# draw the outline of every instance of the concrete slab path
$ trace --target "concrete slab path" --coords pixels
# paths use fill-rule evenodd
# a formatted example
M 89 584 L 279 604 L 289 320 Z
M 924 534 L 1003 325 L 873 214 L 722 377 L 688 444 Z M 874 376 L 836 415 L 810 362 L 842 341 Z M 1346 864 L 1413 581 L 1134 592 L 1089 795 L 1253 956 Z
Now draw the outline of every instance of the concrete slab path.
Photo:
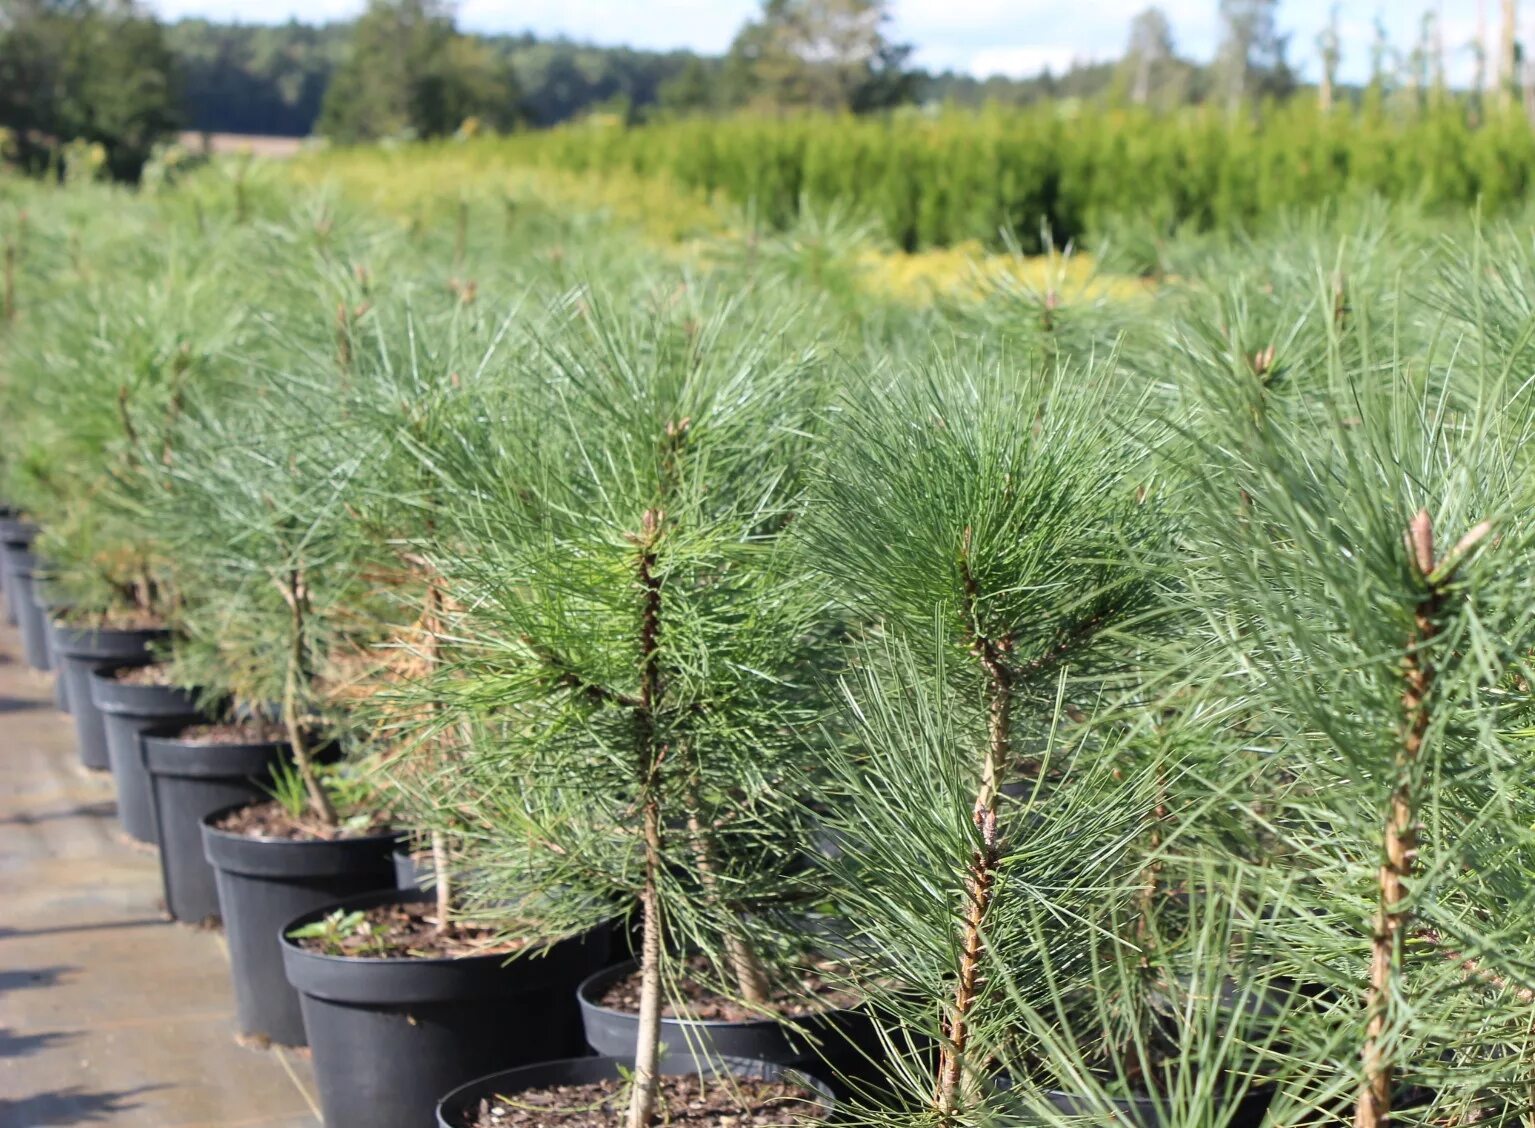
M 232 997 L 222 936 L 173 923 L 164 915 L 157 858 L 143 847 L 128 846 L 117 825 L 111 780 L 80 769 L 71 721 L 51 704 L 51 679 L 24 667 L 15 630 L 0 628 L 0 1128 L 100 1125 L 145 1128 L 317 1128 L 312 1077 L 302 1052 L 245 1048 L 234 1039 Z

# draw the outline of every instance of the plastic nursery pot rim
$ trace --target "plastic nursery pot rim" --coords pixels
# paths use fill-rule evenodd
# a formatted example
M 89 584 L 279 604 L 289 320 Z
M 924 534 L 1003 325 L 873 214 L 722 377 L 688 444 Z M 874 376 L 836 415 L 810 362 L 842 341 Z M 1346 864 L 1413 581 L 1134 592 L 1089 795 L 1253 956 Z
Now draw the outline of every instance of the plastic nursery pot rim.
M 289 935 L 292 930 L 321 920 L 332 913 L 393 905 L 435 904 L 434 894 L 405 890 L 385 890 L 349 898 L 300 915 L 279 928 L 278 939 L 290 984 L 302 994 L 337 1003 L 391 1006 L 490 997 L 509 999 L 547 992 L 551 983 L 568 982 L 592 964 L 584 943 L 603 927 L 522 949 L 482 954 L 420 957 L 407 955 L 371 956 L 338 955 L 306 949 Z
M 205 851 L 208 861 L 217 869 L 246 876 L 286 880 L 371 873 L 379 867 L 378 858 L 403 839 L 403 832 L 391 830 L 364 835 L 325 839 L 291 839 L 245 835 L 222 830 L 213 824 L 236 811 L 257 805 L 260 801 L 236 803 L 208 814 L 201 819 Z
M 860 1008 L 856 1005 L 849 1007 L 827 1007 L 796 1015 L 779 1017 L 763 1016 L 740 1020 L 720 1019 L 704 1019 L 673 1015 L 660 1017 L 662 1025 L 710 1028 L 725 1030 L 778 1030 L 793 1024 L 856 1011 Z M 578 998 L 582 1005 L 594 1011 L 630 1021 L 638 1021 L 636 1012 L 604 1006 L 595 999 L 602 989 L 634 973 L 639 967 L 638 961 L 631 959 L 599 970 L 582 981 L 578 988 Z
M 185 724 L 164 724 L 140 734 L 146 768 L 155 775 L 188 778 L 236 779 L 263 774 L 289 748 L 286 741 L 243 743 L 192 742 L 178 739 L 178 734 L 189 726 Z
M 1101 1103 L 1080 1093 L 1051 1089 L 1044 1092 L 1045 1100 L 1061 1113 L 1073 1117 L 1101 1115 L 1099 1109 L 1105 1107 L 1113 1110 L 1114 1123 L 1124 1123 L 1130 1128 L 1165 1128 L 1170 1122 L 1164 1114 L 1168 1109 L 1167 1103 L 1149 1095 L 1136 1095 L 1125 1097 L 1104 1097 Z M 1215 1095 L 1214 1106 L 1229 1110 L 1227 1123 L 1234 1128 L 1253 1128 L 1262 1122 L 1275 1095 L 1275 1087 L 1271 1085 L 1250 1088 L 1239 1094 Z
M 510 1095 L 545 1086 L 586 1083 L 623 1077 L 623 1072 L 632 1070 L 632 1064 L 616 1058 L 596 1056 L 553 1060 L 486 1075 L 455 1088 L 438 1102 L 436 1116 L 437 1128 L 463 1128 L 463 1117 L 479 1100 L 496 1095 Z M 822 1081 L 798 1068 L 759 1061 L 735 1060 L 707 1071 L 708 1076 L 728 1075 L 747 1080 L 781 1080 L 800 1085 L 815 1096 L 824 1121 L 830 1121 L 836 1110 L 836 1097 Z M 699 1075 L 697 1070 L 684 1076 Z
M 196 704 L 195 691 L 178 686 L 121 684 L 117 680 L 117 674 L 125 670 L 142 668 L 146 663 L 128 662 L 98 666 L 90 672 L 92 702 L 101 713 L 141 718 L 198 717 L 201 713 Z
M 29 549 L 21 548 L 14 544 L 6 544 L 4 548 L 4 567 L 11 574 L 29 580 L 34 579 L 39 571 L 44 571 L 46 566 L 43 560 Z
M 40 528 L 36 523 L 17 517 L 12 510 L 8 515 L 0 516 L 0 543 L 9 546 L 31 544 L 40 533 Z
M 150 643 L 170 639 L 170 631 L 165 628 L 116 629 L 112 628 L 75 628 L 56 617 L 51 620 L 55 636 L 57 649 L 62 656 L 81 660 L 130 664 L 144 664 L 148 661 L 147 648 Z

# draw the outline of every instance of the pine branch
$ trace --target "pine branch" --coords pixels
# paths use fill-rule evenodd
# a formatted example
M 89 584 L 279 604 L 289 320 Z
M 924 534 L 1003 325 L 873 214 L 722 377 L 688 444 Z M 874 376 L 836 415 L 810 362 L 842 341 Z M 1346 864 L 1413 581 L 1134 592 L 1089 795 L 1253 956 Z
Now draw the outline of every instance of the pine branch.
M 589 680 L 579 673 L 573 664 L 549 647 L 542 645 L 525 634 L 521 640 L 537 659 L 553 672 L 556 684 L 588 698 L 595 704 L 614 705 L 627 710 L 637 710 L 645 707 L 643 695 L 636 697 Z

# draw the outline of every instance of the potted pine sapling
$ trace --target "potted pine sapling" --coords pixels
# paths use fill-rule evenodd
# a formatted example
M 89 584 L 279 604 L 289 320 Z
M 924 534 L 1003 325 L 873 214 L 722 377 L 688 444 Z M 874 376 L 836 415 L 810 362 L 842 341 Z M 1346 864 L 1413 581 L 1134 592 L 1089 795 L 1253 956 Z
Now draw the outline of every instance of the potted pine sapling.
M 820 861 L 828 907 L 835 911 L 851 989 L 874 1002 L 881 1017 L 875 1079 L 853 1087 L 857 1115 L 878 1122 L 962 1124 L 983 1122 L 997 1109 L 1020 1013 L 1004 988 L 1014 977 L 1029 983 L 1047 942 L 1060 963 L 1074 971 L 1092 945 L 1094 922 L 1108 904 L 1128 908 L 1136 894 L 1129 854 L 1141 817 L 1154 803 L 1148 781 L 1118 774 L 1112 759 L 1056 738 L 1055 727 L 1071 724 L 1053 708 L 1038 728 L 1037 765 L 1053 784 L 1036 781 L 999 802 L 999 831 L 989 844 L 976 816 L 976 727 L 985 728 L 985 713 L 951 683 L 942 642 L 912 645 L 893 638 L 866 652 L 845 685 L 847 729 L 828 761 L 820 789 L 824 829 L 833 844 Z M 980 927 L 970 928 L 978 905 L 976 871 L 985 866 L 984 913 Z M 1038 1001 L 1043 986 L 1034 979 L 1031 992 Z M 958 1076 L 945 1071 L 957 1059 Z
M 1275 850 L 1306 866 L 1310 903 L 1286 921 L 1275 959 L 1297 981 L 1315 983 L 1330 1005 L 1293 1033 L 1297 1056 L 1309 1053 L 1314 1067 L 1277 1096 L 1274 1117 L 1350 1117 L 1358 1128 L 1405 1124 L 1525 1122 L 1530 1105 L 1530 973 L 1520 953 L 1530 922 L 1527 722 L 1532 644 L 1527 413 L 1478 387 L 1482 374 L 1445 368 L 1425 387 L 1404 360 L 1388 355 L 1389 364 L 1366 370 L 1336 363 L 1328 374 L 1337 408 L 1308 414 L 1252 411 L 1253 390 L 1237 382 L 1211 381 L 1199 388 L 1209 421 L 1197 481 L 1206 518 L 1197 529 L 1204 550 L 1188 573 L 1191 596 L 1245 674 L 1230 690 L 1277 735 L 1273 754 L 1291 781 L 1271 807 L 1266 829 Z
M 84 762 L 90 765 L 105 759 L 112 771 L 122 829 L 134 840 L 157 844 L 152 793 L 139 751 L 139 733 L 157 723 L 200 716 L 193 688 L 176 683 L 169 660 L 177 601 L 162 543 L 141 519 L 143 499 L 159 487 L 161 470 L 171 457 L 184 387 L 198 376 L 199 362 L 184 343 L 137 356 L 130 351 L 119 363 L 135 362 L 132 378 L 118 387 L 114 411 L 97 425 L 114 424 L 115 434 L 100 441 L 104 452 L 97 477 L 64 505 L 41 542 L 50 560 L 47 599 L 58 604 L 54 634 Z M 90 415 L 82 408 L 72 415 L 77 440 L 83 447 L 96 443 Z
M 112 768 L 125 830 L 134 838 L 152 842 L 153 830 L 147 787 L 137 764 L 131 725 L 105 722 L 92 696 L 93 674 L 107 666 L 145 666 L 153 644 L 165 642 L 173 595 L 164 587 L 165 566 L 152 530 L 136 522 L 136 501 L 153 483 L 155 469 L 168 456 L 183 387 L 201 374 L 201 359 L 181 337 L 181 312 L 153 299 L 143 308 L 152 286 L 132 286 L 113 296 L 89 284 L 79 296 L 50 311 L 48 327 L 17 360 L 20 380 L 30 383 L 32 428 L 15 468 L 30 484 L 14 487 L 49 526 L 40 549 L 49 559 L 47 591 L 35 592 L 28 608 L 23 586 L 12 586 L 32 654 L 41 661 L 49 652 L 49 611 L 64 698 L 72 702 L 82 761 L 87 768 Z M 157 254 L 135 265 L 155 279 L 171 271 Z M 126 676 L 147 687 L 165 681 L 139 672 Z M 186 710 L 182 695 L 153 706 Z M 96 333 L 80 333 L 81 323 L 96 323 Z
M 379 776 L 398 824 L 432 843 L 428 887 L 370 894 L 303 913 L 285 926 L 283 953 L 288 980 L 299 993 L 325 1122 L 331 1128 L 410 1128 L 428 1122 L 442 1095 L 474 1078 L 580 1048 L 580 1025 L 574 995 L 577 984 L 608 961 L 607 928 L 545 933 L 524 906 L 508 903 L 472 906 L 456 895 L 451 855 L 474 796 L 457 785 L 458 765 L 475 726 L 475 716 L 454 704 L 456 614 L 437 562 L 439 529 L 445 508 L 431 453 L 450 444 L 486 405 L 518 394 L 503 378 L 500 350 L 474 355 L 487 345 L 474 328 L 414 311 L 401 331 L 352 350 L 344 409 L 347 440 L 359 451 L 359 468 L 343 499 L 361 570 L 381 593 L 379 608 L 397 624 L 384 639 L 357 657 L 364 673 L 352 679 L 353 708 L 379 750 Z M 395 342 L 411 347 L 408 355 L 394 355 Z M 466 385 L 455 372 L 477 373 Z
M 289 740 L 275 704 L 279 699 L 252 669 L 247 648 L 242 655 L 239 631 L 213 632 L 209 625 L 239 613 L 207 584 L 199 554 L 168 551 L 161 530 L 190 541 L 197 537 L 180 502 L 188 468 L 179 465 L 181 439 L 196 440 L 203 420 L 238 409 L 245 396 L 266 394 L 261 382 L 249 380 L 242 368 L 254 362 L 253 348 L 271 349 L 276 356 L 303 350 L 303 341 L 254 324 L 251 306 L 279 307 L 304 274 L 291 259 L 291 245 L 237 228 L 210 226 L 195 254 L 171 257 L 178 269 L 152 299 L 167 304 L 163 327 L 139 350 L 146 355 L 129 365 L 136 378 L 119 390 L 112 416 L 125 448 L 93 508 L 131 546 L 153 550 L 156 573 L 130 590 L 156 592 L 179 639 L 171 660 L 113 677 L 111 670 L 92 676 L 93 691 L 100 700 L 114 763 L 129 763 L 152 816 L 168 910 L 178 919 L 196 924 L 218 916 L 216 882 L 202 846 L 202 819 L 214 810 L 264 797 L 273 784 L 272 773 L 291 761 Z M 274 250 L 280 259 L 261 273 L 269 292 L 253 294 L 250 270 L 254 255 Z M 178 630 L 189 607 L 199 638 L 189 638 Z M 125 347 L 139 340 L 128 331 L 111 336 Z M 183 409 L 190 396 L 201 406 L 191 420 Z M 228 359 L 236 351 L 243 357 L 239 366 Z M 193 457 L 207 459 L 206 446 Z
M 539 1123 L 657 1123 L 679 1099 L 722 1116 L 750 1115 L 789 1099 L 813 1114 L 818 1092 L 782 1075 L 782 1061 L 815 1052 L 793 1030 L 841 1003 L 836 997 L 803 998 L 769 911 L 802 890 L 795 869 L 805 750 L 789 731 L 812 703 L 802 681 L 817 600 L 781 539 L 797 493 L 792 475 L 813 390 L 804 358 L 781 353 L 777 335 L 731 306 L 702 307 L 691 293 L 673 316 L 652 319 L 579 308 L 505 384 L 539 389 L 515 408 L 488 402 L 450 444 L 432 452 L 451 529 L 443 529 L 440 568 L 455 606 L 458 701 L 500 725 L 470 749 L 458 772 L 473 797 L 472 865 L 460 875 L 489 899 L 534 906 L 543 935 L 571 933 L 613 913 L 637 918 L 638 960 L 591 978 L 579 990 L 587 1041 L 606 1056 L 545 1063 L 485 1079 L 448 1096 L 439 1115 L 449 1124 L 492 1123 L 502 1100 L 540 1109 Z
M 1087 896 L 1111 905 L 1135 885 L 1126 850 L 1133 831 L 1153 813 L 1141 786 L 1152 774 L 1141 764 L 1117 765 L 1110 728 L 1088 723 L 1096 699 L 1134 683 L 1141 642 L 1161 621 L 1160 576 L 1136 551 L 1158 542 L 1169 522 L 1148 478 L 1144 439 L 1131 427 L 1142 405 L 1118 393 L 1112 368 L 1011 370 L 980 366 L 968 371 L 941 367 L 857 392 L 828 455 L 807 529 L 807 551 L 874 630 L 921 644 L 904 648 L 880 701 L 923 693 L 960 745 L 927 772 L 901 773 L 911 793 L 891 787 L 880 744 L 893 744 L 924 765 L 922 728 L 870 732 L 846 745 L 826 818 L 840 847 L 827 859 L 842 888 L 864 891 L 862 918 L 879 921 L 874 902 L 887 897 L 925 919 L 918 965 L 890 970 L 889 980 L 908 985 L 919 1006 L 903 1008 L 913 1029 L 933 1036 L 939 1049 L 931 1070 L 920 1055 L 903 1055 L 910 1096 L 941 1122 L 960 1122 L 985 1104 L 999 1054 L 995 978 L 985 970 L 1000 958 L 1026 958 L 1027 946 L 1007 942 L 1007 922 L 1040 907 L 1042 887 L 1060 890 L 1061 943 L 1084 943 L 1083 926 L 1070 922 Z M 923 816 L 926 776 L 947 780 L 965 796 L 966 825 L 950 826 L 945 808 Z M 1072 846 L 1080 802 L 1105 806 Z M 1053 880 L 1028 881 L 1023 857 Z M 894 812 L 873 830 L 869 810 Z M 895 939 L 881 935 L 868 946 L 878 951 Z M 863 760 L 878 757 L 879 768 L 863 774 Z M 1111 766 L 1125 777 L 1111 787 Z
M 174 456 L 183 398 L 189 382 L 206 377 L 207 359 L 196 357 L 184 342 L 139 366 L 140 380 L 121 386 L 117 400 L 120 451 L 86 505 L 79 506 L 47 538 L 60 546 L 54 551 L 57 594 L 68 604 L 57 637 L 74 678 L 86 671 L 87 693 L 73 695 L 74 713 L 82 732 L 92 723 L 101 725 L 116 788 L 119 813 L 126 833 L 139 840 L 160 845 L 152 782 L 144 763 L 140 736 L 152 727 L 189 725 L 209 718 L 204 708 L 218 708 L 217 695 L 185 681 L 172 658 L 179 602 L 170 561 L 145 511 L 162 497 Z M 105 606 L 100 623 L 129 630 L 129 646 L 139 631 L 155 631 L 161 639 L 145 660 L 94 666 L 85 644 L 100 652 L 115 640 L 100 627 L 84 639 L 68 631 L 86 609 Z M 155 373 L 159 382 L 143 380 L 143 372 Z
M 346 502 L 365 568 L 394 604 L 403 628 L 376 656 L 392 682 L 408 679 L 431 684 L 442 667 L 447 603 L 444 582 L 431 558 L 442 503 L 426 452 L 449 438 L 458 423 L 453 413 L 464 386 L 461 370 L 482 378 L 504 344 L 511 325 L 492 323 L 457 301 L 446 311 L 403 310 L 402 331 L 392 336 L 381 329 L 381 316 L 372 318 L 373 332 L 366 341 L 354 332 L 347 336 L 344 416 L 354 440 L 370 447 L 365 472 L 353 483 Z M 453 905 L 450 832 L 422 828 L 414 851 L 400 853 L 395 860 L 401 889 L 428 885 L 435 891 L 437 931 L 448 927 Z M 377 719 L 380 725 L 412 728 L 396 710 L 413 708 L 435 733 L 430 741 L 416 740 L 413 754 L 387 760 L 408 770 L 436 750 L 447 754 L 452 744 L 441 700 L 417 700 L 419 694 L 396 695 L 387 690 L 370 696 L 386 705 Z M 429 823 L 436 815 L 429 800 L 422 812 Z M 360 267 L 353 274 L 366 281 L 368 273 Z M 396 341 L 406 349 L 397 356 Z
M 293 767 L 282 796 L 212 812 L 202 819 L 203 847 L 215 874 L 219 905 L 229 944 L 240 1034 L 254 1040 L 301 1046 L 305 1039 L 299 1000 L 284 976 L 279 930 L 303 912 L 393 884 L 392 852 L 397 842 L 359 763 L 325 764 L 349 732 L 345 715 L 331 708 L 318 678 L 330 655 L 354 646 L 356 633 L 374 630 L 357 574 L 356 539 L 346 531 L 345 487 L 359 469 L 361 453 L 350 446 L 336 419 L 335 393 L 327 377 L 308 382 L 289 375 L 257 372 L 242 394 L 188 399 L 186 428 L 170 473 L 174 485 L 158 517 L 177 560 L 185 606 L 181 616 L 191 647 L 216 656 L 223 686 L 241 707 L 234 719 L 261 720 L 256 732 L 235 738 L 242 744 L 264 744 L 274 725 Z
M 215 354 L 227 346 L 241 324 L 249 287 L 233 289 L 237 256 L 203 229 L 162 239 L 136 238 L 130 221 L 97 247 L 92 267 L 54 293 L 11 360 L 15 396 L 25 401 L 26 427 L 13 437 L 12 466 L 27 483 L 18 490 L 46 520 L 51 579 L 40 601 L 52 618 L 48 631 L 60 654 L 58 688 L 75 713 L 82 757 L 88 767 L 112 766 L 125 827 L 136 838 L 153 840 L 149 790 L 138 761 L 134 731 L 147 716 L 186 714 L 188 694 L 168 682 L 164 665 L 149 666 L 146 644 L 174 625 L 175 593 L 167 584 L 168 563 L 153 526 L 142 521 L 143 502 L 160 484 L 158 473 L 172 458 L 182 399 L 189 385 L 216 382 L 222 371 Z M 143 667 L 117 678 L 92 677 L 101 666 L 123 662 Z M 92 697 L 93 687 L 105 690 L 111 707 L 104 721 Z
M 1019 951 L 1031 953 L 1004 973 L 1010 1029 L 1000 1054 L 1007 1083 L 994 1097 L 1000 1114 L 1042 1123 L 1114 1122 L 1146 1128 L 1245 1128 L 1263 1123 L 1278 1084 L 1290 1075 L 1295 1019 L 1311 1001 L 1275 968 L 1274 951 L 1285 928 L 1273 926 L 1307 909 L 1302 882 L 1268 856 L 1247 812 L 1270 797 L 1242 744 L 1225 730 L 1233 719 L 1213 701 L 1178 688 L 1171 708 L 1165 699 L 1142 705 L 1143 683 L 1127 707 L 1103 711 L 1093 724 L 1114 734 L 1092 754 L 1107 754 L 1116 780 L 1134 774 L 1147 792 L 1126 844 L 1122 874 L 1131 878 L 1131 895 L 1097 900 L 1081 913 L 1092 940 L 1077 953 L 1051 941 L 1049 924 L 1034 917 Z M 1159 676 L 1178 660 L 1153 650 Z
M 1272 971 L 1269 923 L 1305 911 L 1305 898 L 1295 895 L 1299 876 L 1219 858 L 1166 858 L 1161 870 L 1169 892 L 1152 903 L 1090 907 L 1082 920 L 1102 938 L 1079 964 L 1064 960 L 1049 923 L 1036 913 L 1023 933 L 1031 958 L 997 967 L 999 1007 L 1007 1027 L 1000 1060 L 1006 1081 L 990 1095 L 990 1116 L 1001 1122 L 1043 1124 L 1111 1123 L 1142 1128 L 1248 1128 L 1296 1120 L 1267 1120 L 1277 1085 L 1310 1064 L 1294 1065 L 1292 1035 L 1308 1000 Z

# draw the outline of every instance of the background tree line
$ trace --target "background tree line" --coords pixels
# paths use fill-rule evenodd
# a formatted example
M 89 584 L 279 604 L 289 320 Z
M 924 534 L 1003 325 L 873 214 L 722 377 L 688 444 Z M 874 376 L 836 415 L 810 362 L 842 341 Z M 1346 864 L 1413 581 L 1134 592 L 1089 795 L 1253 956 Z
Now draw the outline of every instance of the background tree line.
M 241 25 L 189 18 L 163 27 L 132 0 L 0 0 L 0 143 L 10 158 L 35 171 L 56 162 L 61 143 L 78 139 L 101 146 L 112 174 L 133 179 L 156 142 L 176 130 L 302 136 L 317 133 L 340 142 L 449 135 L 470 122 L 493 130 L 551 126 L 591 113 L 609 114 L 628 124 L 705 114 L 746 113 L 770 116 L 809 111 L 868 113 L 911 103 L 969 108 L 1073 100 L 1166 109 L 1213 102 L 1230 109 L 1302 90 L 1290 61 L 1291 42 L 1277 27 L 1277 0 L 1215 0 L 1223 34 L 1215 58 L 1202 63 L 1179 52 L 1167 17 L 1154 6 L 1135 17 L 1122 56 L 1021 79 L 929 72 L 910 66 L 911 48 L 890 36 L 890 0 L 765 0 L 723 56 L 596 46 L 527 35 L 470 35 L 459 29 L 445 0 L 372 0 L 357 21 L 331 24 Z M 1313 88 L 1323 109 L 1342 99 L 1431 99 L 1443 93 L 1445 43 L 1431 15 L 1425 17 L 1419 42 L 1399 50 L 1379 31 L 1370 49 L 1371 80 L 1364 89 L 1345 88 L 1337 78 L 1343 52 L 1335 18 L 1315 39 L 1322 78 Z M 1535 86 L 1523 81 L 1515 0 L 1504 0 L 1504 30 L 1492 59 L 1479 46 L 1477 87 L 1506 102 Z
M 1178 55 L 1166 16 L 1152 7 L 1134 21 L 1124 62 L 1082 60 L 1063 70 L 1019 78 L 930 71 L 908 65 L 911 49 L 888 36 L 889 0 L 765 0 L 760 17 L 745 24 L 725 56 L 709 56 L 686 50 L 660 52 L 539 38 L 530 34 L 474 35 L 473 69 L 500 70 L 504 86 L 486 118 L 511 116 L 532 127 L 552 126 L 592 112 L 614 113 L 630 122 L 695 113 L 812 108 L 861 112 L 912 102 L 974 107 L 990 104 L 1020 106 L 1055 99 L 1128 97 L 1177 104 L 1202 101 L 1214 87 L 1213 67 Z M 330 80 L 352 59 L 356 73 L 380 66 L 375 86 L 398 85 L 388 71 L 390 40 L 408 39 L 419 25 L 420 5 L 407 0 L 378 0 L 354 23 L 247 25 L 188 19 L 169 25 L 166 36 L 181 69 L 187 129 L 299 136 L 328 131 L 320 112 Z M 350 83 L 331 97 L 334 103 L 385 96 Z M 1271 92 L 1289 83 L 1287 65 L 1253 87 Z M 1274 68 L 1275 41 L 1272 37 L 1256 54 L 1259 68 Z M 445 8 L 433 14 L 438 27 L 452 24 Z M 1272 10 L 1274 0 L 1245 6 Z

